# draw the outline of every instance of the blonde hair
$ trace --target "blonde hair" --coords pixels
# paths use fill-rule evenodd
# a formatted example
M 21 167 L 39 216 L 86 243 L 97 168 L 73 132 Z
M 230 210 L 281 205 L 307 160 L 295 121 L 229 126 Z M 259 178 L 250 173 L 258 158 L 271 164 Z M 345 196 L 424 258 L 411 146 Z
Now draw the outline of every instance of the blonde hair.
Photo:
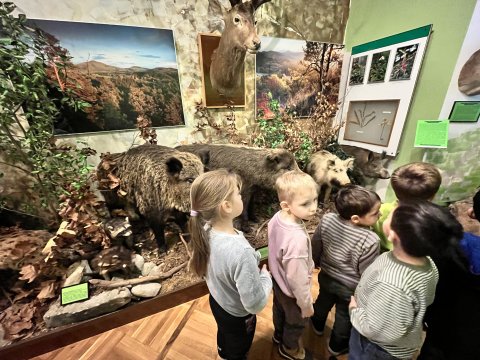
M 238 175 L 225 169 L 219 169 L 202 174 L 196 178 L 191 187 L 190 191 L 191 209 L 196 212 L 195 216 L 191 216 L 188 223 L 193 251 L 189 269 L 202 278 L 206 274 L 208 261 L 210 254 L 210 250 L 207 231 L 203 228 L 206 221 L 211 221 L 219 216 L 219 207 L 223 201 L 230 198 L 236 189 L 241 189 L 241 180 Z
M 277 191 L 278 197 L 280 202 L 283 201 L 289 202 L 293 200 L 294 196 L 302 189 L 310 189 L 318 193 L 318 185 L 312 177 L 306 173 L 299 170 L 292 170 L 282 174 L 276 181 L 275 187 Z
M 432 164 L 424 162 L 413 162 L 395 169 L 391 177 L 391 185 L 397 198 L 399 201 L 414 200 L 432 200 L 439 188 L 442 180 L 441 175 L 437 167 Z

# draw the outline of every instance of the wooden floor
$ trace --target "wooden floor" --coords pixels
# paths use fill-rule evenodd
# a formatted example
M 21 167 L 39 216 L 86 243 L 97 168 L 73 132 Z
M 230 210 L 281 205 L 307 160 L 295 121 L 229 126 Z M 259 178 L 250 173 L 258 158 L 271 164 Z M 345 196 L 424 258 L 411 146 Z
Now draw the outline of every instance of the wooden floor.
M 216 324 L 210 310 L 207 295 L 200 298 L 153 315 L 101 334 L 36 357 L 35 360 L 57 360 L 78 359 L 85 360 L 90 359 L 98 360 L 109 359 L 142 360 L 162 359 L 181 360 L 193 359 L 198 360 L 215 359 L 217 355 L 216 346 Z M 254 341 L 249 354 L 249 360 L 281 360 L 276 347 L 271 340 L 273 334 L 272 311 L 272 298 L 271 294 L 266 308 L 257 317 L 257 326 Z M 315 335 L 309 325 L 306 329 L 303 338 L 305 347 L 313 352 L 314 358 L 321 360 L 331 358 L 326 348 L 333 316 L 332 312 L 329 317 L 327 330 L 322 337 Z M 315 298 L 318 294 L 318 288 L 317 277 L 315 272 L 312 294 Z M 348 356 L 344 355 L 337 358 L 339 360 L 346 360 Z

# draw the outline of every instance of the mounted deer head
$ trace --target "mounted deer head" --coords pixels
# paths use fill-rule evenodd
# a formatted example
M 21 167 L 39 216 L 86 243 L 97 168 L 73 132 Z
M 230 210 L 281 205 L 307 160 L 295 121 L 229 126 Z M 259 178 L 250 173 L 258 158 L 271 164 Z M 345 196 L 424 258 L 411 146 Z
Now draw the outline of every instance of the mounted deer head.
M 255 0 L 243 2 L 240 0 L 229 0 L 232 7 L 228 12 L 219 2 L 219 0 L 210 0 L 212 7 L 220 10 L 224 19 L 225 27 L 220 40 L 218 48 L 212 53 L 212 61 L 210 67 L 210 76 L 212 87 L 220 94 L 227 96 L 235 91 L 241 84 L 241 77 L 244 72 L 244 62 L 247 51 L 254 54 L 260 49 L 261 42 L 256 32 L 255 25 L 254 13 L 257 8 L 263 4 L 272 0 Z

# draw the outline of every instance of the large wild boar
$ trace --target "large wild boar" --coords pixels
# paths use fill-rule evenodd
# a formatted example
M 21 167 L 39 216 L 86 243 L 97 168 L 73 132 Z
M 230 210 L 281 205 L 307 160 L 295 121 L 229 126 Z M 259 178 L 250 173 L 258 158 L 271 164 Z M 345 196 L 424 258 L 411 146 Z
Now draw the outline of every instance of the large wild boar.
M 353 168 L 354 158 L 349 158 L 345 160 L 342 160 L 335 155 L 325 150 L 313 153 L 306 168 L 306 172 L 310 174 L 319 185 L 319 192 L 325 185 L 324 202 L 326 204 L 329 200 L 332 186 L 342 186 L 350 183 L 350 180 L 347 174 L 347 170 Z
M 346 154 L 355 158 L 354 165 L 355 175 L 355 179 L 360 185 L 364 186 L 366 181 L 365 177 L 386 179 L 390 178 L 390 174 L 383 164 L 385 157 L 385 153 L 379 154 L 363 148 L 352 146 L 342 145 L 341 148 Z
M 242 198 L 244 205 L 244 209 L 242 215 L 242 230 L 246 232 L 250 230 L 248 225 L 249 213 L 252 219 L 251 199 L 254 188 L 274 189 L 275 182 L 278 176 L 289 170 L 299 170 L 298 166 L 292 153 L 283 149 L 266 149 L 225 145 L 197 144 L 183 145 L 175 148 L 181 151 L 187 151 L 199 155 L 209 153 L 208 161 L 204 165 L 210 170 L 225 168 L 232 170 L 241 176 L 243 184 L 242 189 Z
M 200 157 L 188 152 L 182 152 L 168 147 L 157 145 L 141 145 L 122 153 L 109 155 L 108 159 L 116 164 L 108 171 L 120 179 L 120 189 L 126 193 L 124 199 L 120 199 L 117 191 L 103 191 L 107 206 L 112 207 L 122 203 L 129 209 L 133 209 L 144 218 L 152 229 L 154 233 L 160 250 L 165 251 L 166 247 L 164 233 L 165 224 L 169 216 L 177 216 L 190 211 L 190 189 L 192 182 L 205 170 Z M 109 175 L 103 164 L 105 157 L 98 167 L 97 174 L 101 188 L 102 180 Z M 181 226 L 185 225 L 183 220 Z

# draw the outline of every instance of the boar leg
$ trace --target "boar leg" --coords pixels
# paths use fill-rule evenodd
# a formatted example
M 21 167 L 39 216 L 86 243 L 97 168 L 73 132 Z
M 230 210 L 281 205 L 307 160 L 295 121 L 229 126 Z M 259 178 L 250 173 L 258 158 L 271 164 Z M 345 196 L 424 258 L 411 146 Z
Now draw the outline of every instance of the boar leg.
M 251 199 L 252 194 L 250 190 L 246 192 L 242 193 L 243 206 L 243 210 L 241 216 L 241 230 L 244 232 L 250 232 L 251 230 L 250 226 L 249 225 L 249 210 Z
M 332 188 L 331 186 L 327 185 L 325 189 L 324 200 L 324 204 L 328 204 L 330 200 L 330 196 Z
M 165 240 L 165 236 L 164 232 L 165 224 L 163 223 L 160 224 L 156 221 L 153 225 L 150 221 L 149 224 L 153 231 L 155 236 L 158 248 L 161 253 L 167 252 L 167 248 Z

